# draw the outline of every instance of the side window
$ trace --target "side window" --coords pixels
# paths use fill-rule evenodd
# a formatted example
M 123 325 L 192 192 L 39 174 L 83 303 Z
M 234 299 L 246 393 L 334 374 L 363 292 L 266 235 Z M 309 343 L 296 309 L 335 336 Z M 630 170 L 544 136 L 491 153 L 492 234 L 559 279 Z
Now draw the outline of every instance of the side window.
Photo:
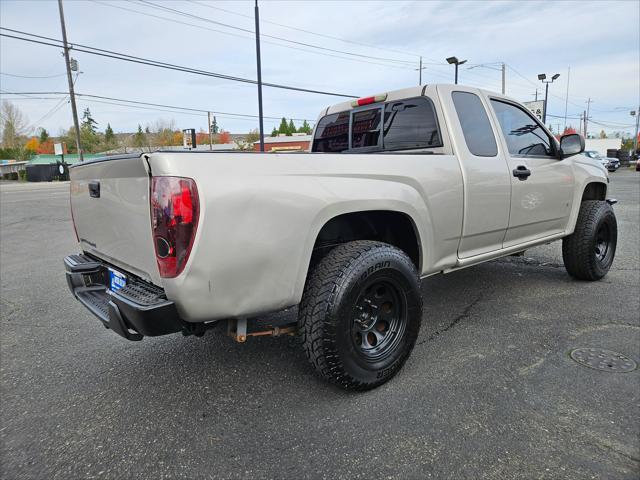
M 463 92 L 452 92 L 452 98 L 462 129 L 466 144 L 470 152 L 475 156 L 488 157 L 493 157 L 497 155 L 497 146 L 494 134 L 485 109 L 479 97 L 473 93 Z
M 442 146 L 433 104 L 425 98 L 416 98 L 408 100 L 386 103 L 384 110 L 384 150 L 396 150 L 425 148 Z
M 316 130 L 312 151 L 317 152 L 341 152 L 348 149 L 349 115 L 349 111 L 328 115 L 322 118 L 318 123 Z
M 354 149 L 368 147 L 375 147 L 379 146 L 381 121 L 381 108 L 366 109 L 368 110 L 358 111 L 353 113 L 351 140 L 351 148 Z
M 540 125 L 525 111 L 513 105 L 497 100 L 491 100 L 492 105 L 498 119 L 501 129 L 506 140 L 510 155 L 541 156 L 549 156 L 553 154 L 550 138 Z

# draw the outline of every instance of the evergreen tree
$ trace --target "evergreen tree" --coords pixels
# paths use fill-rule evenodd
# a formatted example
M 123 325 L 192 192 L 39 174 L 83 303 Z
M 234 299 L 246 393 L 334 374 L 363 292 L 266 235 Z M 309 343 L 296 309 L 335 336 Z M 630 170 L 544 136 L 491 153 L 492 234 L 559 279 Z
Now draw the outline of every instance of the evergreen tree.
M 141 125 L 138 125 L 138 129 L 135 135 L 134 134 L 133 145 L 136 147 L 141 148 L 145 146 L 147 142 L 146 141 L 146 136 L 142 129 Z
M 287 135 L 291 136 L 291 135 L 297 131 L 295 126 L 293 120 L 290 120 L 288 126 L 288 130 Z
M 98 123 L 92 118 L 91 113 L 89 108 L 85 108 L 82 119 L 81 129 L 94 134 L 97 132 L 97 128 Z
M 105 143 L 109 144 L 113 142 L 115 138 L 114 132 L 109 123 L 108 123 L 106 128 L 104 137 Z
M 279 126 L 278 131 L 279 134 L 283 134 L 288 135 L 289 133 L 289 127 L 286 118 L 283 117 Z
M 271 137 L 277 137 L 279 132 L 278 133 L 278 129 L 274 127 L 271 134 Z
M 214 134 L 214 135 L 219 133 L 219 128 L 218 126 L 216 117 L 214 115 L 213 120 L 211 126 L 211 133 Z
M 312 130 L 311 126 L 310 126 L 306 120 L 304 120 L 302 125 L 298 130 L 299 133 L 311 134 Z
M 42 144 L 46 142 L 49 138 L 49 134 L 46 129 L 42 128 L 41 127 L 39 139 L 40 144 Z

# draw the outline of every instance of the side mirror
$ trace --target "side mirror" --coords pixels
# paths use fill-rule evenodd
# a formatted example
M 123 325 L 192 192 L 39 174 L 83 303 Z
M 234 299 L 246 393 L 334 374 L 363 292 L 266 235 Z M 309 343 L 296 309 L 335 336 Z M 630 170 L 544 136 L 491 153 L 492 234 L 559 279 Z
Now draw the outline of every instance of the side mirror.
M 559 155 L 561 159 L 564 158 L 581 153 L 585 150 L 585 143 L 584 139 L 581 135 L 577 134 L 568 134 L 562 136 L 560 140 L 560 150 Z

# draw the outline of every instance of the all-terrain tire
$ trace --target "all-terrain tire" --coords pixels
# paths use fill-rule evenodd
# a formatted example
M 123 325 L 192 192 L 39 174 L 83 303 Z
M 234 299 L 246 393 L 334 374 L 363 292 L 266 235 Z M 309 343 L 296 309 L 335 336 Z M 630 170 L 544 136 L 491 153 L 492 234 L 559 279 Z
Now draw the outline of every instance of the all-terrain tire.
M 582 201 L 575 229 L 573 234 L 563 239 L 562 251 L 565 267 L 570 276 L 580 280 L 594 281 L 603 278 L 608 272 L 614 259 L 617 242 L 617 221 L 612 207 L 605 201 L 588 200 L 590 201 Z
M 402 367 L 413 348 L 419 332 L 422 314 L 422 301 L 419 288 L 419 278 L 414 265 L 404 252 L 388 244 L 372 241 L 355 241 L 336 246 L 309 272 L 299 310 L 298 331 L 308 359 L 322 377 L 345 389 L 354 390 L 365 390 L 377 387 L 392 378 Z

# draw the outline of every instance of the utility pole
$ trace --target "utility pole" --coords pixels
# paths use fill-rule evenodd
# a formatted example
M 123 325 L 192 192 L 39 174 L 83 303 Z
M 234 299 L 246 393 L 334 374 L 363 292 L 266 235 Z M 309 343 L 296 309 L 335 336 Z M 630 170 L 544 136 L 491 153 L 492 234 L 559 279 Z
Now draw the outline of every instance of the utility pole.
M 588 135 L 588 131 L 587 129 L 589 116 L 590 104 L 592 101 L 589 96 L 587 103 L 587 110 L 586 110 L 584 123 L 585 139 L 586 139 Z
M 535 94 L 535 101 L 539 100 L 538 99 L 538 90 L 536 87 Z
M 633 111 L 630 112 L 632 116 L 635 116 L 636 120 L 635 125 L 634 146 L 634 153 L 637 158 L 638 152 L 638 138 L 640 119 L 640 105 L 639 105 L 637 110 Z
M 208 125 L 209 137 L 210 151 L 212 150 L 213 138 L 212 128 L 211 117 L 211 112 L 208 112 Z
M 582 115 L 583 121 L 583 125 L 584 137 L 586 140 L 587 136 L 587 111 L 585 110 Z
M 564 125 L 565 130 L 567 127 L 567 119 L 568 101 L 569 91 L 570 71 L 570 67 L 568 67 L 567 81 L 567 85 L 565 101 L 565 106 Z
M 78 117 L 76 103 L 75 99 L 74 84 L 72 77 L 69 53 L 70 46 L 68 46 L 66 30 L 62 0 L 58 0 L 59 11 L 61 26 L 63 41 L 64 56 L 66 65 L 67 76 L 68 80 L 69 92 L 75 129 L 76 145 L 80 161 L 83 162 L 83 154 L 80 139 L 80 133 Z
M 502 87 L 502 94 L 505 95 L 506 89 L 505 81 L 506 79 L 506 66 L 504 62 L 503 62 L 501 66 Z
M 420 56 L 419 59 L 419 69 L 418 67 L 419 75 L 419 84 L 417 85 L 422 85 L 422 70 L 423 70 L 427 67 L 423 67 L 422 60 L 422 56 Z
M 256 46 L 257 72 L 258 92 L 259 122 L 260 150 L 260 152 L 264 152 L 264 133 L 263 116 L 262 93 L 261 61 L 260 46 L 259 19 L 259 13 L 258 0 L 255 0 L 255 24 Z

